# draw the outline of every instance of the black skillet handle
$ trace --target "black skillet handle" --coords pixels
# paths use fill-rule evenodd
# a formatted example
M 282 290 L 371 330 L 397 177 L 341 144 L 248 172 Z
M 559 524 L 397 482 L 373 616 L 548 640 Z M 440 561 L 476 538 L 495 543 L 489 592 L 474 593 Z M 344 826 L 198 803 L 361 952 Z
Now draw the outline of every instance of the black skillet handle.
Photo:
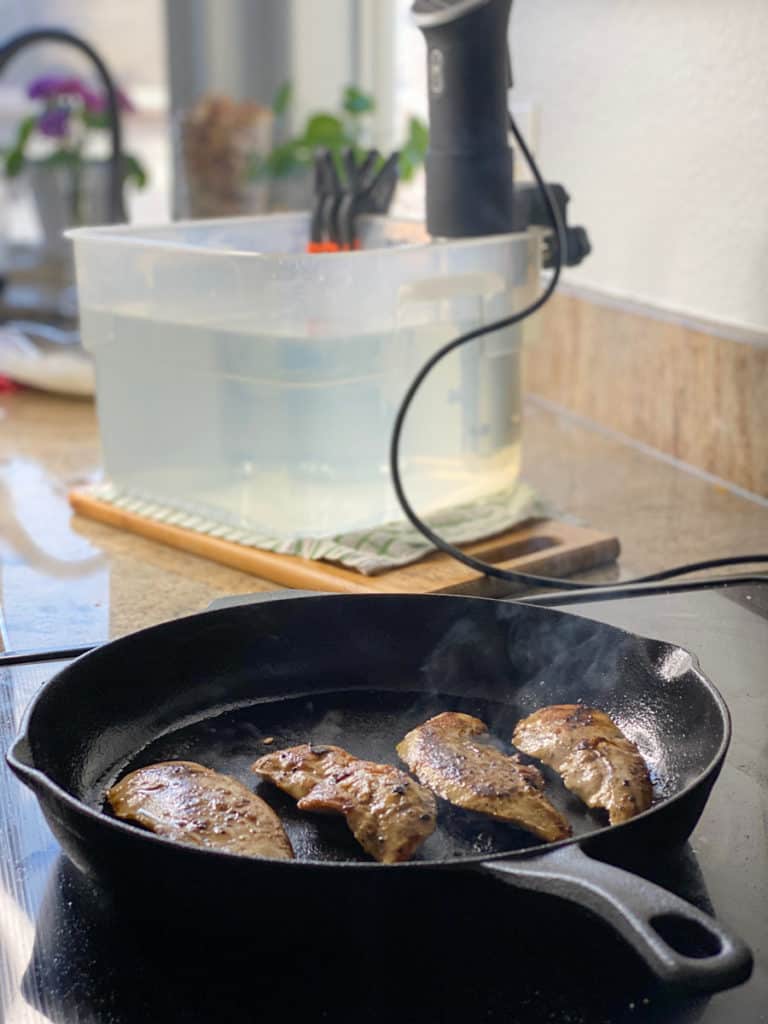
M 551 894 L 578 904 L 594 913 L 623 937 L 642 958 L 655 976 L 667 986 L 690 993 L 716 992 L 744 982 L 752 972 L 752 954 L 746 945 L 719 922 L 670 892 L 637 875 L 591 858 L 577 845 L 573 844 L 528 858 L 484 862 L 482 866 L 485 871 L 519 888 Z

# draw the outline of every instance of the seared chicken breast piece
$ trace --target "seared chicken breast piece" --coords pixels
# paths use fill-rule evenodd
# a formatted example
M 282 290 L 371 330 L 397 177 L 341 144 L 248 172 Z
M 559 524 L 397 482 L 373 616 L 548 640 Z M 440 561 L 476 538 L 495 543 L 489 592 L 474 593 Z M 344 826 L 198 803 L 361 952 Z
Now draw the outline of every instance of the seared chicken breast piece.
M 572 830 L 568 822 L 543 794 L 544 781 L 537 767 L 524 764 L 517 756 L 506 755 L 490 745 L 487 727 L 481 720 L 463 713 L 446 712 L 436 716 L 409 732 L 397 747 L 398 754 L 420 781 L 442 798 L 459 807 L 487 815 L 495 819 L 516 825 L 549 842 L 569 837 Z
M 653 790 L 647 767 L 635 744 L 628 740 L 608 715 L 601 710 L 574 704 L 564 704 L 542 708 L 519 722 L 511 739 L 516 747 L 553 768 L 560 774 L 566 787 L 592 808 L 606 809 L 611 824 L 620 824 L 650 807 L 653 797 Z
M 344 815 L 354 837 L 367 853 L 382 863 L 406 861 L 435 829 L 437 818 L 436 802 L 432 794 L 405 773 L 394 766 L 361 760 L 339 747 L 305 744 L 264 755 L 253 764 L 252 770 L 298 800 L 298 808 L 305 811 Z
M 278 816 L 263 800 L 238 781 L 193 762 L 171 761 L 153 764 L 130 773 L 109 789 L 107 798 L 116 816 L 140 825 L 156 834 L 187 844 L 239 855 L 292 860 L 293 850 Z

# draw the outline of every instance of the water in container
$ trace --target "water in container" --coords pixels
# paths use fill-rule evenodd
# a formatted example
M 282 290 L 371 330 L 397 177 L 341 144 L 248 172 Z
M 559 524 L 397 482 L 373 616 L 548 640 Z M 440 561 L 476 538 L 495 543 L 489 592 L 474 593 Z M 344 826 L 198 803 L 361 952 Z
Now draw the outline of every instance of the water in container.
M 106 473 L 123 491 L 215 521 L 279 537 L 322 536 L 365 529 L 402 517 L 390 480 L 387 454 L 395 412 L 412 377 L 431 354 L 457 334 L 522 307 L 535 284 L 536 248 L 528 235 L 433 244 L 413 241 L 413 228 L 379 218 L 370 231 L 383 239 L 380 247 L 357 253 L 309 256 L 297 250 L 306 218 L 295 215 L 239 221 L 170 225 L 165 229 L 84 229 L 75 233 L 82 335 L 95 360 L 98 410 Z M 464 345 L 438 365 L 424 382 L 407 418 L 401 449 L 404 485 L 413 505 L 423 513 L 480 497 L 515 482 L 520 464 L 520 325 Z M 282 240 L 274 235 L 277 221 L 285 222 Z

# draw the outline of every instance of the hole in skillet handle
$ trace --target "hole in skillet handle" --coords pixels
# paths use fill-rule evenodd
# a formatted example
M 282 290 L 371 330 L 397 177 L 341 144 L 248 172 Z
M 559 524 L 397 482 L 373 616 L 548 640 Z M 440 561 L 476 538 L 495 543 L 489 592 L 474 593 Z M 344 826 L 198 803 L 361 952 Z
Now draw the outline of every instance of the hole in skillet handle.
M 680 994 L 712 993 L 744 983 L 752 972 L 753 960 L 751 952 L 744 942 L 721 923 L 667 890 L 637 875 L 591 858 L 575 843 L 539 854 L 483 863 L 480 869 L 515 887 L 550 894 L 577 904 L 596 915 L 628 942 L 666 989 Z
M 650 924 L 667 944 L 683 956 L 700 959 L 716 956 L 723 949 L 720 937 L 702 926 L 697 922 L 673 913 L 666 913 L 650 918 Z

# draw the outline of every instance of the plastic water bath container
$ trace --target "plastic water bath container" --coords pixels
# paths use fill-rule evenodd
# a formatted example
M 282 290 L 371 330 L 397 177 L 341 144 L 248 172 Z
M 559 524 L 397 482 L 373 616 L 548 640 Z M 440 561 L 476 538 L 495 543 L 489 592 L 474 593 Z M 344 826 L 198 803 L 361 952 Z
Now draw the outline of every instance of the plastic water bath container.
M 401 518 L 388 470 L 388 446 L 395 412 L 413 375 L 435 350 L 458 333 L 521 308 L 536 294 L 541 242 L 535 233 L 431 242 L 420 224 L 383 218 L 365 220 L 362 252 L 307 255 L 308 215 L 292 213 L 253 218 L 173 223 L 166 226 L 82 228 L 69 233 L 74 242 L 82 339 L 95 360 L 98 412 L 106 474 L 114 484 L 135 496 L 235 526 L 252 528 L 277 537 L 333 535 Z M 501 489 L 518 476 L 520 455 L 520 326 L 472 342 L 444 360 L 426 380 L 406 420 L 402 450 L 405 487 L 415 506 L 425 513 Z

